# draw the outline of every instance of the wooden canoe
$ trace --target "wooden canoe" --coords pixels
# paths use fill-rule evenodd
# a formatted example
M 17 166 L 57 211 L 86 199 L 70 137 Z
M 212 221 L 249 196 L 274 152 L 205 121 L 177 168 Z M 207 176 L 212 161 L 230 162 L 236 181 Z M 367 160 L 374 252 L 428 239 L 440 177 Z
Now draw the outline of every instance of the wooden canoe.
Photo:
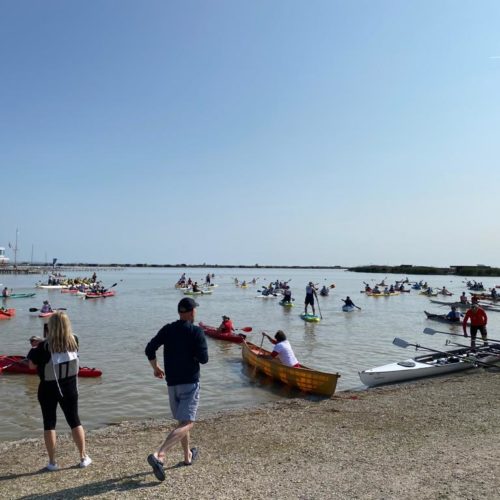
M 304 366 L 298 368 L 288 367 L 282 364 L 279 360 L 272 358 L 270 352 L 251 343 L 244 340 L 242 344 L 242 356 L 244 361 L 258 370 L 270 377 L 283 383 L 309 393 L 329 396 L 333 395 L 336 389 L 337 381 L 341 376 L 337 373 L 333 374 L 314 370 Z

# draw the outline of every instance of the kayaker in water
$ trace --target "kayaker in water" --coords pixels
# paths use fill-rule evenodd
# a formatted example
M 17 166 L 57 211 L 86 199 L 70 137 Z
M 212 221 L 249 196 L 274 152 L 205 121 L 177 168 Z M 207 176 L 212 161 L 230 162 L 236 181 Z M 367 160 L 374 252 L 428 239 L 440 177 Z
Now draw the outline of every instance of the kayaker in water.
M 195 282 L 192 287 L 192 291 L 193 293 L 198 292 L 200 292 L 200 289 L 197 282 Z
M 320 294 L 323 296 L 328 296 L 329 294 L 329 290 L 324 284 L 321 290 L 320 289 Z
M 479 307 L 477 303 L 473 303 L 470 309 L 468 309 L 464 317 L 462 324 L 463 328 L 464 336 L 467 337 L 467 323 L 470 318 L 470 328 L 471 344 L 471 348 L 475 348 L 475 341 L 478 331 L 480 332 L 483 341 L 486 346 L 487 344 L 487 331 L 486 327 L 488 319 L 486 313 L 483 309 Z
M 289 286 L 287 286 L 284 292 L 284 296 L 282 302 L 285 303 L 290 303 L 292 300 L 292 294 L 291 290 Z
M 378 285 L 375 285 L 374 290 L 373 288 L 372 293 L 376 294 L 380 294 L 381 292 Z
M 468 299 L 466 295 L 466 292 L 462 292 L 462 295 L 460 297 L 460 303 L 463 304 L 468 304 Z
M 48 300 L 44 300 L 43 303 L 42 307 L 40 311 L 42 313 L 46 313 L 53 312 L 53 310 Z
M 471 300 L 471 304 L 478 304 L 479 300 L 478 296 L 474 295 L 472 295 Z
M 262 335 L 270 340 L 270 342 L 274 344 L 274 348 L 271 354 L 273 358 L 277 357 L 282 364 L 289 367 L 295 367 L 297 368 L 301 367 L 284 332 L 282 330 L 278 330 L 275 335 L 274 339 L 270 337 L 267 333 L 263 332 Z
M 345 304 L 343 305 L 348 306 L 357 307 L 350 298 L 351 297 L 347 296 L 346 299 L 341 299 Z
M 456 306 L 451 306 L 451 310 L 447 313 L 446 318 L 447 319 L 450 321 L 455 322 L 459 322 L 461 318 L 461 315 L 459 311 L 458 312 Z
M 225 315 L 223 316 L 222 317 L 222 321 L 218 328 L 218 331 L 222 333 L 234 333 L 234 327 L 230 317 L 229 317 Z
M 2 297 L 6 298 L 9 297 L 9 291 L 7 287 L 5 287 L 2 292 Z
M 64 312 L 58 311 L 50 319 L 48 325 L 48 335 L 46 340 L 38 343 L 28 354 L 30 368 L 36 368 L 40 379 L 40 384 L 38 390 L 38 398 L 42 411 L 44 430 L 44 439 L 49 458 L 49 462 L 45 469 L 52 471 L 58 470 L 55 456 L 56 446 L 56 419 L 57 405 L 59 404 L 71 429 L 73 439 L 78 449 L 80 457 L 79 467 L 85 468 L 93 462 L 86 453 L 85 434 L 78 415 L 78 394 L 77 377 L 79 369 L 78 354 L 78 338 L 73 335 L 70 320 Z
M 305 302 L 304 300 L 305 307 L 304 311 L 307 316 L 308 312 L 308 306 L 310 305 L 312 308 L 313 315 L 315 315 L 314 296 L 316 292 L 316 288 L 314 286 L 313 282 L 309 282 L 309 283 L 306 287 L 306 291 Z
M 194 324 L 197 304 L 192 298 L 185 297 L 178 304 L 179 320 L 162 327 L 146 346 L 145 353 L 153 369 L 155 378 L 166 378 L 168 387 L 169 401 L 173 417 L 178 422 L 176 428 L 170 433 L 157 451 L 146 458 L 158 480 L 164 481 L 166 477 L 164 467 L 165 454 L 179 442 L 182 446 L 184 457 L 184 465 L 191 465 L 198 455 L 197 448 L 190 448 L 190 431 L 194 425 L 198 408 L 200 385 L 200 364 L 208 363 L 208 351 L 206 339 L 203 330 Z M 164 371 L 158 364 L 156 357 L 156 351 L 164 345 Z

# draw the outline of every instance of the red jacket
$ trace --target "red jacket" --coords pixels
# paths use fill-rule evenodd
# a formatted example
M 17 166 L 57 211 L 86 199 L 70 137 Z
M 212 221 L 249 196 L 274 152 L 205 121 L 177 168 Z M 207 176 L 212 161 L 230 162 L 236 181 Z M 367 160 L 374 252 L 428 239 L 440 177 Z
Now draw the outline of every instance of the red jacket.
M 465 332 L 466 325 L 470 317 L 471 326 L 485 326 L 487 323 L 487 316 L 484 310 L 479 307 L 474 311 L 471 309 L 467 310 L 463 320 L 463 327 Z

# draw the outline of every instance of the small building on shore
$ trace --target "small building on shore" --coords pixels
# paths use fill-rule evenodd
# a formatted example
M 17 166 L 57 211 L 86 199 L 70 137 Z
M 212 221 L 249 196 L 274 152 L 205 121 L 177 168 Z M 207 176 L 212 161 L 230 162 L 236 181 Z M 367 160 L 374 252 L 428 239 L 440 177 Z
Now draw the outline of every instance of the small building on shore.
M 4 247 L 0 247 L 0 265 L 4 265 L 8 264 L 10 260 L 5 254 L 5 249 Z

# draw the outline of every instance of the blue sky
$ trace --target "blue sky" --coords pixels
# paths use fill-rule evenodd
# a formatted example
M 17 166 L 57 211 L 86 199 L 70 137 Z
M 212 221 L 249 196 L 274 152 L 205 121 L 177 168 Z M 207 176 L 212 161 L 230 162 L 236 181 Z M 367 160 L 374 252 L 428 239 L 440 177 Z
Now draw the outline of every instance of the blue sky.
M 457 263 L 499 265 L 500 123 L 500 4 L 496 1 L 257 1 L 36 1 L 0 2 L 0 112 L 0 168 L 2 172 L 0 246 L 12 242 L 19 227 L 19 258 L 41 260 L 100 262 L 271 264 L 303 265 L 412 264 L 449 265 Z

